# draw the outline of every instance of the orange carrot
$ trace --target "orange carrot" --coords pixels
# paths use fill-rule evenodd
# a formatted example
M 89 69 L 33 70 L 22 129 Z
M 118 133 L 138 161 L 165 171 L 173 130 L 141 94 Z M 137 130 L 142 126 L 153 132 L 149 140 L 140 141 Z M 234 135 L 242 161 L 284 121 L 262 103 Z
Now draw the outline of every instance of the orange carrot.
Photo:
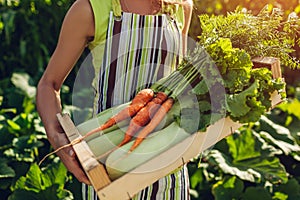
M 163 92 L 157 92 L 156 96 L 149 102 L 148 102 L 146 106 L 141 109 L 130 121 L 130 123 L 127 129 L 123 139 L 116 147 L 112 149 L 97 157 L 96 159 L 99 160 L 104 158 L 117 149 L 130 141 L 135 134 L 144 126 L 149 123 L 149 122 L 164 101 L 169 97 Z
M 129 106 L 128 106 L 109 119 L 102 125 L 90 131 L 84 135 L 84 139 L 85 138 L 95 133 L 106 129 L 114 125 L 119 122 L 129 118 L 133 116 L 149 102 L 153 98 L 154 94 L 153 90 L 149 89 L 144 89 L 137 93 L 137 94 L 132 101 Z
M 95 133 L 106 129 L 116 124 L 117 123 L 133 116 L 149 102 L 154 97 L 154 93 L 152 89 L 144 89 L 139 92 L 136 95 L 133 99 L 129 106 L 128 106 L 112 117 L 105 122 L 104 124 L 97 128 L 90 131 L 83 136 L 74 140 L 70 143 L 62 146 L 58 148 L 52 152 L 48 154 L 40 161 L 39 165 L 49 156 L 65 148 L 69 147 L 78 143 L 82 141 L 89 136 Z
M 166 114 L 172 107 L 174 103 L 174 99 L 172 98 L 168 98 L 157 111 L 153 117 L 153 118 L 141 131 L 138 135 L 136 139 L 130 149 L 129 152 L 131 152 L 150 134 L 159 124 L 162 121 Z
M 135 134 L 144 126 L 149 123 L 150 120 L 159 108 L 161 105 L 168 97 L 165 93 L 161 92 L 158 92 L 154 98 L 134 116 L 132 120 L 131 120 L 126 132 L 124 138 L 118 146 L 118 147 L 122 146 L 130 141 Z

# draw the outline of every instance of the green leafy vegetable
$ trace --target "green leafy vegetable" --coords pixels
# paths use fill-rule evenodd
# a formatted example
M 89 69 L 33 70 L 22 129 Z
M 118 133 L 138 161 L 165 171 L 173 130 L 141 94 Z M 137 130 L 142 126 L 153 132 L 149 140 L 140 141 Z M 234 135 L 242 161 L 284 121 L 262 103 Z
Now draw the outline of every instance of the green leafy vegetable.
M 237 118 L 246 115 L 251 109 L 250 105 L 246 105 L 248 104 L 248 100 L 253 101 L 253 97 L 254 99 L 256 95 L 257 97 L 258 89 L 258 81 L 255 81 L 250 87 L 240 93 L 236 94 L 231 94 L 227 96 L 227 101 L 228 111 L 230 112 L 230 116 Z M 262 111 L 264 112 L 264 106 Z
M 262 56 L 267 56 L 278 57 L 285 66 L 292 68 L 300 68 L 300 61 L 291 55 L 296 50 L 293 48 L 296 43 L 297 34 L 299 31 L 299 21 L 297 18 L 293 18 L 283 21 L 283 14 L 285 13 L 278 9 L 269 10 L 267 6 L 257 15 L 256 15 L 238 10 L 229 13 L 225 16 L 221 15 L 215 16 L 208 16 L 206 13 L 199 16 L 200 21 L 201 33 L 199 37 L 200 42 L 206 46 L 214 43 L 221 38 L 228 38 L 232 43 L 233 47 L 245 50 L 251 57 Z

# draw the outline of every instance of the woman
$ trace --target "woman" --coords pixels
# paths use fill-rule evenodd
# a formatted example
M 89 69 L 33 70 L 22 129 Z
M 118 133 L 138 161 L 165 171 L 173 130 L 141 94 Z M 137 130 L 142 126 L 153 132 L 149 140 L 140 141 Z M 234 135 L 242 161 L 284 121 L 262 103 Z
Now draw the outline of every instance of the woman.
M 56 114 L 61 112 L 60 89 L 64 81 L 88 44 L 93 56 L 93 63 L 95 70 L 95 78 L 92 84 L 95 90 L 94 113 L 98 113 L 111 106 L 129 101 L 136 91 L 144 87 L 150 86 L 152 82 L 160 78 L 166 74 L 178 64 L 178 56 L 185 51 L 185 40 L 189 27 L 191 16 L 192 0 L 183 0 L 183 2 L 169 2 L 158 0 L 77 0 L 67 13 L 63 22 L 57 46 L 38 85 L 37 100 L 37 108 L 44 125 L 49 141 L 54 149 L 69 143 L 56 118 Z M 186 169 L 182 168 L 145 189 L 135 196 L 136 199 L 165 199 L 166 195 L 173 199 L 188 199 L 188 186 Z M 81 168 L 71 147 L 56 152 L 66 167 L 83 184 L 83 199 L 97 199 L 96 195 L 89 186 L 90 182 Z

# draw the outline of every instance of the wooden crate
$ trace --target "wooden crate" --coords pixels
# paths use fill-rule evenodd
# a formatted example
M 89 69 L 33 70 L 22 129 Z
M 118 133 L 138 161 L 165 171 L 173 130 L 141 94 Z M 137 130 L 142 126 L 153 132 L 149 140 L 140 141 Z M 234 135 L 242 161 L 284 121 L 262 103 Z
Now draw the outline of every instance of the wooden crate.
M 97 194 L 101 200 L 128 199 L 132 198 L 136 193 L 185 164 L 205 150 L 211 147 L 219 141 L 231 134 L 240 127 L 243 125 L 233 121 L 229 118 L 225 118 L 208 127 L 207 132 L 198 132 L 192 135 L 181 142 L 170 148 L 158 156 L 146 162 L 112 182 L 108 176 L 104 166 L 95 159 L 91 150 L 85 141 L 73 145 L 74 150 L 81 164 Z M 82 137 L 70 118 L 68 114 L 57 114 L 58 119 L 66 134 L 70 141 Z M 281 77 L 281 73 L 279 60 L 274 58 L 255 58 L 253 62 L 256 67 L 267 66 L 271 68 L 274 78 Z M 281 102 L 281 97 L 276 91 L 272 96 L 272 105 L 274 106 Z
M 282 76 L 282 74 L 280 64 L 280 59 L 272 57 L 255 57 L 257 58 L 253 58 L 252 61 L 254 65 L 254 68 L 265 67 L 270 69 L 272 73 L 274 79 L 277 78 L 281 78 Z

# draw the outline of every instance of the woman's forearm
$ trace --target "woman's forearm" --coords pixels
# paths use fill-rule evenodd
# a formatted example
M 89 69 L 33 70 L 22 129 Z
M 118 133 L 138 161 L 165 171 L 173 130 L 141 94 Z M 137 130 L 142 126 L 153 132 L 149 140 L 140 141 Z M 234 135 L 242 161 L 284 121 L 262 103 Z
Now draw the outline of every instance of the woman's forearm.
M 37 102 L 37 110 L 40 116 L 47 134 L 47 136 L 49 140 L 52 145 L 56 145 L 53 141 L 55 134 L 63 132 L 59 123 L 57 119 L 56 114 L 61 112 L 62 108 L 60 98 L 60 94 L 59 90 L 55 90 L 53 86 L 42 79 L 41 80 L 38 85 L 37 90 L 37 94 L 36 98 Z M 54 148 L 59 148 L 56 146 L 54 146 Z
M 52 147 L 56 149 L 70 143 L 66 135 L 59 124 L 56 114 L 62 112 L 62 108 L 60 94 L 60 88 L 85 48 L 87 43 L 94 35 L 94 21 L 92 9 L 88 0 L 77 0 L 71 7 L 65 17 L 62 26 L 56 48 L 53 53 L 45 71 L 38 85 L 36 98 L 37 110 L 43 123 L 49 141 Z M 56 152 L 57 155 L 69 171 L 80 181 L 89 184 L 89 180 L 83 171 L 72 147 L 69 146 Z

